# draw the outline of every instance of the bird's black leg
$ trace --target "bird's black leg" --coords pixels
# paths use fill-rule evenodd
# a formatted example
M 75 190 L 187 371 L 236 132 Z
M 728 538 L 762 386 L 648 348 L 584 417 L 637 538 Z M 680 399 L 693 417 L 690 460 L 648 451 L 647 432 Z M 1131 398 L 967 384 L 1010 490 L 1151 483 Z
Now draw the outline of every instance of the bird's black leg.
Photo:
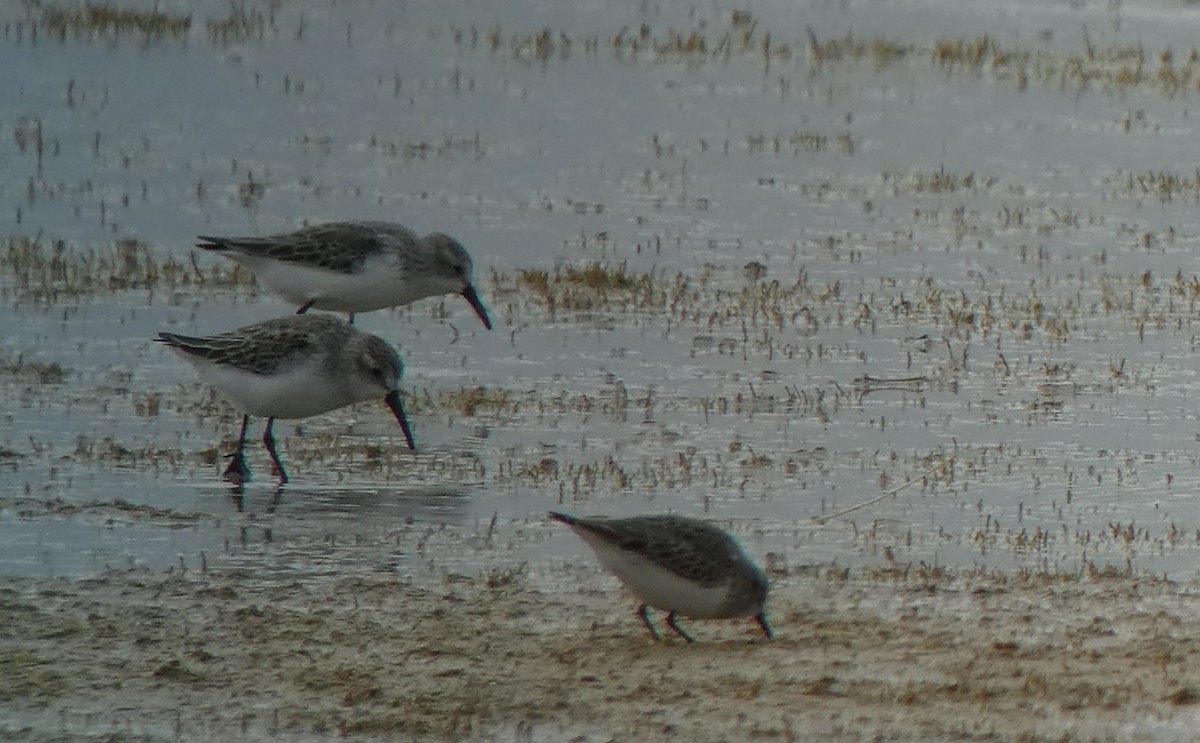
M 677 625 L 675 617 L 676 617 L 674 610 L 668 613 L 667 622 L 668 626 L 688 642 L 691 643 L 695 641 L 690 635 Z
M 296 314 L 305 314 L 308 310 L 312 308 L 315 303 L 315 299 L 310 300 L 304 304 L 297 310 Z
M 766 638 L 770 640 L 773 636 L 773 632 L 768 623 L 765 613 L 761 613 L 756 615 L 755 619 L 761 628 Z
M 289 480 L 287 474 L 277 453 L 273 433 L 273 425 L 275 418 L 269 418 L 264 432 L 263 439 L 264 444 L 272 460 L 277 474 L 279 475 L 281 484 L 285 483 Z
M 249 419 L 249 415 L 244 415 L 237 447 L 233 453 L 228 455 L 231 461 L 223 474 L 223 478 L 238 485 L 242 484 L 251 478 L 251 474 L 245 462 L 244 451 Z
M 637 612 L 642 622 L 649 632 L 655 641 L 660 640 L 660 636 L 650 620 L 648 613 L 648 606 L 645 604 L 640 604 L 638 608 Z

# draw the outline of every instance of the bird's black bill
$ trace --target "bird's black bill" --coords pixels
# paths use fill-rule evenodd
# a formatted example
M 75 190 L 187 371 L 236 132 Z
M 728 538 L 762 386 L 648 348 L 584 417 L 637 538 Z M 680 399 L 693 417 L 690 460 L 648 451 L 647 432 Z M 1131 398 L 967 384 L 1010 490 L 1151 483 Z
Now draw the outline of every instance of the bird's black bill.
M 410 450 L 415 450 L 415 443 L 403 406 L 398 390 L 394 390 L 385 397 L 385 402 L 394 414 L 401 427 L 406 439 L 407 444 Z
M 472 284 L 467 284 L 461 294 L 469 303 L 488 330 L 492 329 L 492 323 L 484 306 L 475 289 Z
M 767 639 L 773 639 L 773 632 L 768 623 L 765 613 L 760 613 L 755 618 L 757 622 L 763 631 L 764 634 Z

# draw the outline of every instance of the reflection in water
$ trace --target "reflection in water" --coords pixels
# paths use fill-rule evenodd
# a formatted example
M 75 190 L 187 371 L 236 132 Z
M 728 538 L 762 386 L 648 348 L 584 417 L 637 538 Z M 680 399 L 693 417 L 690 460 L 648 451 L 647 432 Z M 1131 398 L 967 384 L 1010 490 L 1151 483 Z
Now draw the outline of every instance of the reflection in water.
M 269 492 L 247 495 L 243 484 L 229 487 L 229 501 L 236 513 L 245 515 L 264 514 L 291 518 L 350 519 L 376 518 L 411 524 L 418 521 L 431 521 L 449 524 L 461 524 L 466 517 L 467 489 L 442 486 L 396 487 L 387 486 L 329 487 L 282 484 Z
M 344 557 L 334 547 L 354 546 L 361 553 L 374 551 L 386 554 L 385 561 L 394 565 L 410 543 L 431 531 L 457 533 L 466 521 L 471 498 L 466 490 L 427 486 L 402 488 L 367 485 L 356 487 L 284 487 L 247 493 L 241 488 L 204 487 L 195 496 L 209 505 L 201 511 L 180 511 L 135 505 L 123 500 L 95 502 L 81 508 L 55 500 L 31 503 L 19 510 L 0 510 L 0 573 L 56 575 L 109 570 L 174 570 L 203 572 L 239 564 L 293 573 L 312 570 L 317 563 L 336 564 Z
M 268 490 L 246 492 L 244 488 L 234 487 L 224 494 L 231 507 L 229 527 L 220 529 L 218 551 L 208 561 L 217 569 L 251 569 L 264 578 L 288 579 L 310 574 L 359 570 L 394 570 L 416 559 L 433 559 L 439 552 L 437 538 L 431 548 L 430 534 L 453 536 L 449 540 L 457 544 L 467 520 L 471 499 L 467 490 L 435 486 L 405 487 L 380 486 L 366 483 L 355 487 L 287 484 Z
M 292 487 L 284 486 L 275 493 L 266 512 L 294 518 L 312 518 L 324 521 L 341 518 L 357 520 L 373 520 L 397 523 L 431 522 L 454 524 L 462 524 L 465 518 L 468 495 L 467 490 L 441 486 L 399 487 L 379 486 L 352 488 Z
M 245 482 L 240 482 L 230 486 L 230 498 L 235 510 L 239 513 L 245 513 Z M 286 486 L 284 483 L 280 483 L 276 488 L 273 493 L 264 509 L 264 513 L 273 513 L 282 499 L 283 492 Z

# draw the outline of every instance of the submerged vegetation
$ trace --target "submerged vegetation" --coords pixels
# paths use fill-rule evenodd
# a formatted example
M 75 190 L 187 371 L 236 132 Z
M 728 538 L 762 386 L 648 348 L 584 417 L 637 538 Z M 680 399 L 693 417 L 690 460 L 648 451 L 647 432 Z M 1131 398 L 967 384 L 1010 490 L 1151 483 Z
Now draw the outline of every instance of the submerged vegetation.
M 613 266 L 593 262 L 580 266 L 559 266 L 553 273 L 541 270 L 522 270 L 515 275 L 515 283 L 527 291 L 553 315 L 560 309 L 583 311 L 595 308 L 623 308 L 627 310 L 649 305 L 662 306 L 654 296 L 657 288 L 660 298 L 663 287 L 658 286 L 650 274 L 629 274 L 624 263 Z M 503 285 L 504 279 L 498 276 L 498 281 Z
M 104 36 L 139 35 L 147 42 L 165 39 L 183 39 L 189 31 L 192 21 L 190 15 L 180 15 L 163 12 L 154 7 L 150 9 L 123 8 L 111 4 L 90 2 L 77 6 L 48 5 L 43 8 L 39 23 L 48 34 L 60 41 L 65 41 L 69 38 Z
M 219 288 L 250 288 L 254 286 L 253 274 L 238 265 L 217 261 L 201 267 L 193 250 L 186 262 L 172 257 L 161 258 L 153 254 L 148 244 L 132 239 L 121 239 L 104 248 L 79 248 L 60 240 L 44 241 L 37 237 L 9 237 L 0 251 L 0 296 L 46 303 L 52 303 L 68 298 L 136 290 L 174 292 L 185 292 Z
M 474 417 L 482 410 L 486 410 L 501 413 L 509 410 L 514 407 L 513 393 L 507 389 L 477 386 L 468 388 L 460 388 L 456 390 L 435 390 L 423 389 L 420 395 L 415 395 L 410 406 L 414 411 L 431 410 L 451 410 L 464 417 Z
M 698 22 L 692 29 L 656 28 L 646 22 L 623 26 L 614 34 L 575 35 L 546 27 L 530 32 L 505 32 L 499 25 L 483 30 L 473 26 L 453 29 L 454 44 L 543 63 L 576 55 L 597 56 L 604 50 L 623 58 L 666 62 L 683 61 L 692 64 L 750 58 L 766 66 L 806 65 L 816 71 L 837 65 L 868 62 L 876 72 L 898 65 L 928 61 L 943 71 L 987 75 L 1024 89 L 1031 83 L 1075 89 L 1096 86 L 1119 92 L 1138 87 L 1156 88 L 1170 95 L 1200 88 L 1200 50 L 1194 47 L 1181 52 L 1167 48 L 1155 51 L 1140 44 L 1097 48 L 1086 35 L 1082 49 L 1065 53 L 1046 48 L 1007 46 L 988 33 L 972 37 L 943 37 L 923 46 L 886 38 L 847 35 L 821 38 L 811 27 L 804 29 L 765 27 L 746 10 L 724 14 L 725 23 Z
M 1040 332 L 1061 344 L 1093 316 L 1120 314 L 1137 330 L 1164 325 L 1180 304 L 1193 309 L 1200 300 L 1200 276 L 1178 272 L 1165 280 L 1145 272 L 1121 277 L 1102 270 L 1103 253 L 1094 276 L 1068 277 L 1072 290 L 1063 292 L 1061 301 L 1039 291 L 970 292 L 926 276 L 915 284 L 887 282 L 851 302 L 842 296 L 841 281 L 818 281 L 802 266 L 792 276 L 767 274 L 765 266 L 753 262 L 737 269 L 706 265 L 696 274 L 633 271 L 626 262 L 561 263 L 552 269 L 526 269 L 492 275 L 492 290 L 514 315 L 524 315 L 528 303 L 541 308 L 553 320 L 581 314 L 662 313 L 668 330 L 681 324 L 694 330 L 693 351 L 796 357 L 823 328 L 845 328 L 874 332 L 881 324 L 922 325 L 961 340 L 1004 333 L 1026 340 Z M 256 291 L 253 274 L 239 264 L 225 261 L 200 261 L 195 250 L 178 259 L 135 239 L 120 239 L 104 247 L 77 247 L 60 240 L 11 236 L 0 247 L 0 298 L 47 303 L 87 296 L 135 291 L 180 294 Z M 895 188 L 937 192 L 988 187 L 993 180 L 938 172 L 894 178 Z M 1196 189 L 1193 181 L 1155 176 L 1139 179 L 1130 176 L 1127 187 L 1166 190 L 1186 196 Z M 458 392 L 463 410 L 505 404 L 477 391 Z M 994 218 L 1003 225 L 1029 218 L 1026 213 L 1001 212 Z M 1060 223 L 1075 224 L 1080 216 L 1048 210 Z M 1022 246 L 1020 260 L 1048 261 L 1044 250 L 1030 256 Z
M 1166 171 L 1149 171 L 1141 173 L 1118 173 L 1114 179 L 1117 194 L 1138 197 L 1149 197 L 1164 203 L 1180 199 L 1186 199 L 1190 201 L 1200 201 L 1200 168 L 1191 172 L 1182 174 Z
M 945 72 L 987 76 L 1025 90 L 1031 83 L 1074 91 L 1095 86 L 1118 92 L 1139 88 L 1157 89 L 1168 95 L 1200 90 L 1200 49 L 1150 49 L 1140 44 L 1099 47 L 1085 34 L 1081 48 L 1063 53 L 1050 47 L 1024 47 L 1006 44 L 991 34 L 940 38 L 921 45 L 879 36 L 821 36 L 812 28 L 769 26 L 748 11 L 736 10 L 719 14 L 716 20 L 698 20 L 692 28 L 656 27 L 644 20 L 615 26 L 612 30 L 582 33 L 544 27 L 526 31 L 505 31 L 501 26 L 455 25 L 443 36 L 456 46 L 543 64 L 580 55 L 595 57 L 605 52 L 621 59 L 697 64 L 745 59 L 769 67 L 803 67 L 816 72 L 839 65 L 866 63 L 877 72 L 899 65 L 929 62 Z M 161 10 L 157 4 L 88 2 L 32 4 L 26 18 L 5 23 L 6 38 L 36 43 L 40 33 L 58 41 L 135 38 L 146 44 L 165 41 L 186 42 L 194 24 L 193 14 Z M 208 42 L 221 47 L 244 41 L 286 36 L 304 44 L 308 23 L 303 14 L 290 20 L 295 26 L 285 27 L 277 16 L 279 3 L 267 3 L 263 9 L 245 0 L 230 1 L 228 15 L 203 20 Z M 346 43 L 353 43 L 354 28 L 346 26 Z M 791 85 L 781 77 L 782 93 Z
M 69 375 L 69 371 L 56 362 L 29 360 L 22 354 L 13 355 L 0 349 L 0 377 L 8 377 L 20 383 L 30 383 L 42 385 L 55 385 L 64 383 Z
M 79 3 L 28 3 L 28 16 L 22 20 L 8 21 L 4 27 L 5 38 L 36 44 L 42 34 L 60 43 L 71 41 L 104 39 L 116 41 L 131 37 L 146 45 L 163 42 L 187 43 L 193 24 L 193 14 L 162 11 L 157 3 L 119 3 L 89 2 Z M 229 13 L 225 16 L 205 20 L 205 27 L 210 43 L 222 45 L 253 39 L 263 39 L 268 29 L 274 29 L 274 3 L 268 4 L 269 13 L 249 6 L 246 0 L 229 2 Z
M 1147 324 L 1161 326 L 1182 309 L 1190 313 L 1200 300 L 1200 275 L 1187 276 L 1181 272 L 1163 281 L 1144 273 L 1123 277 L 1100 272 L 1094 278 L 1072 283 L 1072 291 L 1050 296 L 1037 291 L 969 292 L 927 276 L 911 287 L 884 281 L 873 291 L 848 303 L 839 282 L 816 282 L 803 267 L 791 277 L 762 279 L 760 264 L 750 264 L 741 271 L 721 271 L 709 266 L 700 275 L 631 273 L 623 263 L 613 266 L 595 262 L 578 266 L 561 265 L 552 271 L 532 269 L 492 277 L 497 295 L 512 303 L 531 298 L 555 320 L 570 314 L 653 312 L 665 314 L 668 329 L 678 323 L 695 329 L 693 348 L 748 356 L 782 354 L 786 359 L 812 353 L 809 338 L 819 338 L 821 329 L 850 327 L 868 334 L 890 324 L 938 329 L 948 337 L 965 341 L 976 335 L 984 339 L 998 335 L 1027 340 L 1039 332 L 1056 343 L 1065 343 L 1079 326 L 1100 315 L 1119 315 L 1141 333 Z

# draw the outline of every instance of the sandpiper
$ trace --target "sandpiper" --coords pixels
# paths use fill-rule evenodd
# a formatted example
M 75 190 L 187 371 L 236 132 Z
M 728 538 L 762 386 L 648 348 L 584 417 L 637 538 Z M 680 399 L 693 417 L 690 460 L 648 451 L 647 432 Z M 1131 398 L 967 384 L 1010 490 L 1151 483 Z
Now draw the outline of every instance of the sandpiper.
M 768 592 L 768 581 L 763 571 L 750 561 L 734 538 L 721 529 L 705 521 L 676 515 L 655 515 L 626 518 L 579 518 L 559 512 L 549 512 L 551 517 L 570 526 L 595 552 L 601 564 L 620 579 L 640 602 L 637 613 L 656 641 L 659 636 L 648 615 L 648 607 L 668 611 L 667 625 L 690 643 L 694 639 L 676 624 L 676 615 L 697 618 L 725 618 L 753 616 L 768 639 L 773 634 L 766 617 L 764 607 Z
M 488 330 L 493 326 L 472 282 L 473 262 L 463 246 L 443 233 L 432 233 L 422 238 L 399 224 L 381 221 L 345 221 L 315 225 L 292 232 L 262 237 L 199 236 L 198 247 L 220 253 L 247 266 L 264 285 L 299 306 L 298 315 L 314 309 L 349 313 L 351 323 L 356 313 L 409 304 L 424 298 L 455 293 L 463 295 Z
M 289 479 L 276 451 L 272 429 L 275 419 L 306 418 L 365 400 L 382 398 L 395 415 L 411 450 L 416 446 L 397 390 L 404 366 L 396 351 L 383 339 L 361 331 L 334 316 L 315 314 L 268 320 L 214 336 L 194 337 L 161 331 L 156 340 L 170 346 L 195 367 L 202 379 L 216 388 L 244 413 L 239 441 L 223 477 L 240 485 L 251 477 L 244 458 L 247 430 L 251 414 L 268 418 L 263 440 L 282 483 Z

